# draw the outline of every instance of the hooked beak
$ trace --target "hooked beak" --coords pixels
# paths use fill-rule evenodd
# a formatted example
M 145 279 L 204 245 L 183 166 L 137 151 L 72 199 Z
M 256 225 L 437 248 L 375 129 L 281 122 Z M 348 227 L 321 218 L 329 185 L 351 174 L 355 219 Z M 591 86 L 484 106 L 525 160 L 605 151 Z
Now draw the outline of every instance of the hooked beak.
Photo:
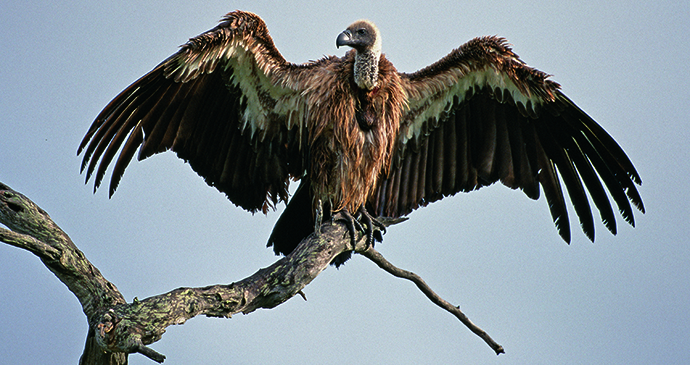
M 336 47 L 338 48 L 341 46 L 351 46 L 352 42 L 352 35 L 350 31 L 346 30 L 339 34 L 339 35 L 336 40 Z

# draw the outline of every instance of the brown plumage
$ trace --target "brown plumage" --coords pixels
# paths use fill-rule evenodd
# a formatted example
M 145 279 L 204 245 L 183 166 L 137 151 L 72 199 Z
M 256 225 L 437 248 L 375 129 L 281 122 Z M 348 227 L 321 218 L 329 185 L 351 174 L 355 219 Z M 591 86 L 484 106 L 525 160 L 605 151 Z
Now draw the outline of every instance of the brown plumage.
M 622 149 L 602 128 L 560 92 L 559 86 L 544 73 L 525 65 L 500 37 L 485 37 L 472 40 L 429 67 L 412 74 L 399 73 L 381 53 L 381 35 L 370 21 L 357 21 L 339 36 L 335 44 L 354 48 L 341 58 L 332 56 L 300 65 L 287 62 L 275 47 L 263 21 L 255 14 L 238 11 L 227 14 L 217 27 L 189 41 L 180 50 L 122 92 L 97 117 L 79 147 L 88 179 L 95 171 L 95 189 L 99 186 L 108 166 L 119 152 L 110 184 L 111 196 L 138 148 L 140 160 L 171 148 L 212 186 L 225 193 L 232 202 L 249 211 L 267 211 L 281 201 L 287 202 L 289 180 L 301 180 L 300 186 L 268 239 L 276 253 L 288 254 L 313 228 L 314 211 L 319 201 L 324 203 L 326 218 L 339 211 L 355 214 L 400 217 L 419 207 L 461 191 L 470 191 L 500 181 L 511 189 L 521 188 L 529 198 L 538 199 L 542 187 L 559 232 L 569 242 L 570 230 L 560 179 L 564 181 L 585 235 L 594 240 L 594 225 L 586 190 L 599 211 L 606 227 L 615 234 L 615 218 L 604 185 L 627 222 L 634 224 L 631 202 L 643 212 L 643 204 L 634 184 L 642 181 Z

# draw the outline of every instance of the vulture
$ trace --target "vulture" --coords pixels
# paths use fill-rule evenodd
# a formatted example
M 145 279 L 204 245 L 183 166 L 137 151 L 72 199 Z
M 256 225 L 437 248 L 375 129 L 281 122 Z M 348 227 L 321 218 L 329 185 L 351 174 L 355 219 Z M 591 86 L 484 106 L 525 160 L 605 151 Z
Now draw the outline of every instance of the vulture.
M 116 156 L 109 189 L 111 197 L 135 152 L 140 160 L 171 149 L 209 184 L 225 194 L 230 201 L 251 213 L 273 210 L 280 201 L 287 204 L 267 242 L 277 254 L 287 255 L 314 230 L 317 219 L 345 219 L 352 240 L 361 231 L 370 245 L 379 240 L 384 229 L 377 217 L 404 217 L 415 209 L 459 192 L 469 192 L 499 181 L 509 188 L 522 190 L 529 198 L 538 199 L 542 190 L 559 235 L 570 243 L 570 226 L 563 189 L 564 184 L 585 235 L 594 241 L 594 222 L 590 200 L 597 208 L 604 226 L 615 235 L 617 228 L 610 197 L 625 221 L 634 226 L 633 205 L 644 213 L 643 203 L 636 187 L 642 180 L 624 151 L 605 130 L 560 91 L 560 85 L 549 79 L 549 75 L 527 65 L 513 52 L 504 37 L 476 37 L 433 64 L 414 73 L 400 73 L 382 53 L 381 33 L 371 21 L 358 20 L 337 36 L 336 47 L 351 47 L 343 57 L 329 56 L 302 64 L 287 62 L 274 45 L 263 19 L 250 12 L 236 11 L 227 14 L 216 27 L 188 41 L 179 50 L 121 92 L 99 113 L 77 150 L 84 153 L 81 170 L 86 172 L 86 181 L 95 176 L 94 191 L 99 187 L 109 165 Z M 301 181 L 290 200 L 288 187 L 291 181 Z M 347 253 L 333 263 L 340 264 L 349 257 Z

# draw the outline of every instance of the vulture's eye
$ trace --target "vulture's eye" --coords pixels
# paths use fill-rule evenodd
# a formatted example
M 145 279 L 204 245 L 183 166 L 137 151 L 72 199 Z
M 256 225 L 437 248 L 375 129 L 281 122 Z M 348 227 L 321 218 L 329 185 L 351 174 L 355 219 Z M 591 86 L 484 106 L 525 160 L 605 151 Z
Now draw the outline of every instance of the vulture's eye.
M 362 28 L 360 29 L 358 29 L 357 32 L 358 35 L 366 35 L 367 33 L 366 29 Z

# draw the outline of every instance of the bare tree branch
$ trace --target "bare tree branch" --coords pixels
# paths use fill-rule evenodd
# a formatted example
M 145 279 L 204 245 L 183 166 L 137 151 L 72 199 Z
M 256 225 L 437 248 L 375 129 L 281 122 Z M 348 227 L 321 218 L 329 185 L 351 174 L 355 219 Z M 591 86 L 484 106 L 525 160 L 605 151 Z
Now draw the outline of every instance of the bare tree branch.
M 324 223 L 317 234 L 310 235 L 288 256 L 244 279 L 228 285 L 216 285 L 199 288 L 178 288 L 167 293 L 128 303 L 116 287 L 104 278 L 96 267 L 91 264 L 66 234 L 52 220 L 47 213 L 23 195 L 0 183 L 0 222 L 12 230 L 0 228 L 0 241 L 32 252 L 77 296 L 88 319 L 89 327 L 85 349 L 79 364 L 117 365 L 126 364 L 128 353 L 140 353 L 157 362 L 163 362 L 166 357 L 146 346 L 160 339 L 168 326 L 185 323 L 189 319 L 199 315 L 228 318 L 237 313 L 250 313 L 260 308 L 272 308 L 299 294 L 304 297 L 301 290 L 322 272 L 337 255 L 353 249 L 347 230 L 343 224 L 331 222 Z M 364 237 L 359 237 L 355 249 L 393 275 L 411 280 L 435 303 L 455 315 L 475 333 L 485 340 L 497 353 L 504 352 L 502 348 L 455 307 L 439 297 L 415 274 L 396 268 L 372 248 L 366 247 Z M 402 220 L 386 220 L 385 225 L 394 224 Z
M 398 268 L 385 259 L 381 254 L 372 247 L 360 252 L 358 252 L 372 261 L 385 271 L 397 277 L 406 279 L 412 281 L 433 303 L 449 312 L 459 319 L 464 324 L 474 333 L 481 338 L 495 351 L 497 355 L 505 352 L 502 346 L 494 341 L 487 333 L 476 325 L 461 311 L 459 307 L 453 305 L 436 294 L 426 283 L 422 278 L 415 273 Z

